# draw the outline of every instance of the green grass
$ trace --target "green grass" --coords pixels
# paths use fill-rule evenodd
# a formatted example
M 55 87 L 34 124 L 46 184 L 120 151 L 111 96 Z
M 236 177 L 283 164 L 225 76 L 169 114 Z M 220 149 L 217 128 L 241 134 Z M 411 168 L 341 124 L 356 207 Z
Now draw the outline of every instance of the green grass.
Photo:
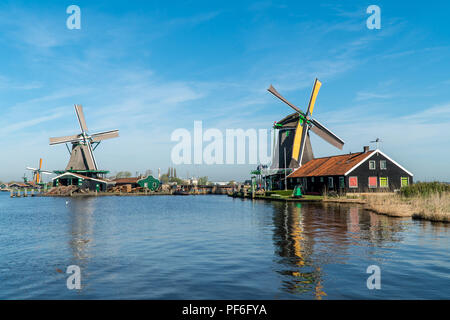
M 293 190 L 276 190 L 274 191 L 267 191 L 265 195 L 268 196 L 276 197 L 280 198 L 291 198 L 293 193 Z M 323 199 L 323 196 L 317 195 L 304 195 L 302 199 L 309 199 L 313 200 Z
M 306 199 L 317 199 L 315 200 L 323 199 L 323 196 L 317 195 L 304 195 L 303 197 Z
M 293 190 L 277 190 L 273 191 L 268 191 L 266 192 L 266 196 L 271 196 L 275 194 L 278 194 L 280 196 L 284 196 L 284 197 L 288 196 L 292 196 L 293 192 Z

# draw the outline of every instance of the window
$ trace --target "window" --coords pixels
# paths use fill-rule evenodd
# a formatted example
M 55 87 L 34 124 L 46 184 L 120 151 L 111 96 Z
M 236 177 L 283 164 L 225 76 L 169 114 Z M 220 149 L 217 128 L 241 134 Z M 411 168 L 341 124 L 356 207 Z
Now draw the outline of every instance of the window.
M 344 177 L 339 177 L 339 186 L 341 189 L 345 188 L 345 181 Z
M 324 183 L 322 182 L 324 182 L 324 178 L 322 177 L 320 177 L 320 182 Z
M 369 177 L 368 180 L 368 184 L 369 188 L 377 188 L 377 179 L 378 181 L 377 177 Z
M 314 182 L 314 177 L 311 177 L 311 182 Z
M 386 170 L 386 160 L 380 160 L 380 169 L 382 170 Z
M 405 187 L 409 185 L 409 177 L 401 177 L 401 187 Z
M 354 176 L 350 177 L 349 178 L 349 187 L 352 188 L 357 188 L 358 186 L 358 177 Z
M 376 164 L 375 160 L 370 160 L 369 163 L 369 169 L 371 170 L 375 170 L 376 168 Z
M 328 177 L 328 184 L 329 188 L 333 188 L 334 184 L 333 183 L 333 177 Z
M 388 177 L 381 177 L 380 176 L 379 181 L 380 188 L 388 188 Z

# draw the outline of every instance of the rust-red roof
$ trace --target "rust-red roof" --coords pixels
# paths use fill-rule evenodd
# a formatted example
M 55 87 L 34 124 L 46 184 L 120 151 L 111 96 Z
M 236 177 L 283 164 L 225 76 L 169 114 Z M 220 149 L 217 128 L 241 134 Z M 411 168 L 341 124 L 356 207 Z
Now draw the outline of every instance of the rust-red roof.
M 355 166 L 360 162 L 372 154 L 375 151 L 373 150 L 366 152 L 352 153 L 348 154 L 319 158 L 314 159 L 306 163 L 289 175 L 288 178 L 310 177 L 315 176 L 324 176 L 345 175 L 345 173 Z
M 136 177 L 132 177 L 130 178 L 120 178 L 112 180 L 117 183 L 115 184 L 135 184 L 141 179 Z

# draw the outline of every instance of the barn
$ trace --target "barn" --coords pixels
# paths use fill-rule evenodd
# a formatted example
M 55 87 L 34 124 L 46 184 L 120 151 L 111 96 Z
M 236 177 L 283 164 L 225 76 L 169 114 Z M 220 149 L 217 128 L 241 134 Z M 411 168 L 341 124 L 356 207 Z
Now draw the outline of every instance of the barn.
M 151 190 L 151 191 L 155 191 L 159 188 L 160 184 L 159 180 L 150 175 L 146 177 L 137 177 L 123 178 L 119 178 L 114 180 L 116 186 L 132 185 L 130 187 L 135 188 L 139 187 Z
M 82 189 L 86 189 L 104 192 L 107 190 L 108 184 L 111 184 L 111 182 L 101 178 L 95 177 L 90 177 L 76 173 L 72 172 L 66 172 L 52 179 L 53 183 L 53 187 L 74 185 L 79 187 Z
M 318 158 L 311 160 L 287 176 L 288 188 L 293 188 L 297 185 L 301 185 L 304 194 L 321 194 L 333 191 L 338 193 L 357 192 L 374 192 L 393 191 L 413 183 L 413 174 L 378 149 L 369 151 L 369 147 L 365 146 L 362 152 Z

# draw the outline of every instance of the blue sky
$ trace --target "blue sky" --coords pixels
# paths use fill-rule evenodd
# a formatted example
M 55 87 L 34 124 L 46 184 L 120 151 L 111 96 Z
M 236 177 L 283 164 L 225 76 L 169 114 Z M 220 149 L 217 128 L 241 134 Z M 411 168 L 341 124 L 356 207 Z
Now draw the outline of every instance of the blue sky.
M 161 168 L 164 173 L 170 164 L 170 152 L 175 143 L 170 140 L 171 133 L 178 128 L 193 130 L 193 120 L 202 120 L 204 129 L 267 128 L 290 112 L 289 108 L 278 101 L 265 90 L 271 83 L 289 100 L 302 108 L 307 104 L 314 78 L 318 77 L 323 83 L 313 115 L 345 140 L 344 153 L 358 151 L 376 137 L 383 138 L 382 150 L 413 173 L 418 180 L 450 180 L 450 25 L 446 19 L 450 6 L 447 2 L 375 1 L 322 1 L 316 4 L 309 1 L 246 2 L 190 1 L 169 2 L 157 1 L 3 1 L 0 5 L 0 145 L 1 154 L 0 180 L 7 181 L 21 178 L 27 166 L 36 166 L 40 157 L 44 158 L 44 168 L 52 170 L 64 168 L 69 158 L 64 145 L 48 146 L 48 137 L 79 133 L 72 104 L 78 103 L 84 106 L 89 129 L 93 132 L 112 129 L 120 129 L 120 138 L 104 141 L 95 153 L 100 167 L 114 172 L 128 170 L 132 172 Z M 191 165 L 177 167 L 178 175 L 206 175 L 216 181 L 248 178 L 251 165 Z M 66 29 L 66 7 L 76 3 L 81 9 L 81 30 Z M 366 8 L 373 3 L 381 7 L 381 30 L 368 30 Z M 313 147 L 316 157 L 342 153 L 312 134 Z

